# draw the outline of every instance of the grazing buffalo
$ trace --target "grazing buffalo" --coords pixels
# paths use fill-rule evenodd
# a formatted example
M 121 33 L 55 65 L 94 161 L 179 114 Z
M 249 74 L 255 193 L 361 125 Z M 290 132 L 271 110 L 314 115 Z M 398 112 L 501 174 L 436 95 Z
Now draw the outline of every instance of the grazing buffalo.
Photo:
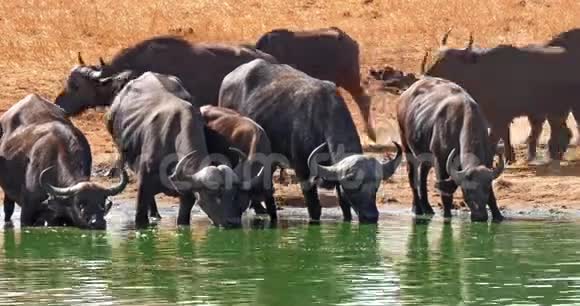
M 47 223 L 51 225 L 72 225 L 83 228 L 102 229 L 106 227 L 105 216 L 112 204 L 107 198 L 122 192 L 128 183 L 128 177 L 125 170 L 121 171 L 121 183 L 112 187 L 105 187 L 90 181 L 92 157 L 89 145 L 84 135 L 65 117 L 65 113 L 52 103 L 36 95 L 29 95 L 14 105 L 0 117 L 0 123 L 3 131 L 0 141 L 0 184 L 5 194 L 4 202 L 5 222 L 10 222 L 15 202 L 21 206 L 21 226 L 43 225 Z M 48 203 L 42 203 L 48 199 Z
M 227 227 L 241 225 L 241 216 L 246 207 L 242 207 L 240 203 L 249 203 L 241 198 L 248 195 L 244 191 L 251 191 L 252 187 L 262 183 L 263 169 L 254 180 L 243 181 L 228 165 L 212 166 L 208 151 L 204 131 L 204 121 L 198 108 L 189 103 L 192 98 L 182 85 L 177 77 L 148 72 L 129 82 L 130 77 L 117 76 L 108 85 L 115 89 L 121 88 L 115 96 L 108 114 L 107 127 L 121 153 L 121 160 L 129 166 L 137 175 L 139 184 L 137 198 L 136 224 L 140 227 L 150 223 L 147 214 L 150 208 L 156 207 L 154 196 L 159 193 L 180 197 L 180 205 L 177 222 L 180 225 L 189 225 L 192 206 L 196 203 L 195 192 L 199 197 L 197 202 L 214 224 Z M 169 173 L 170 165 L 179 160 L 173 171 Z
M 479 106 L 468 93 L 455 83 L 440 78 L 424 77 L 415 83 L 398 98 L 397 107 L 397 115 L 402 143 L 407 157 L 409 182 L 413 193 L 413 210 L 418 215 L 434 213 L 428 201 L 427 184 L 428 173 L 432 166 L 436 168 L 437 187 L 440 191 L 444 208 L 444 217 L 451 217 L 453 195 L 458 185 L 462 189 L 465 200 L 471 211 L 471 220 L 476 221 L 486 221 L 488 217 L 486 205 L 488 203 L 495 221 L 503 220 L 498 208 L 492 186 L 492 181 L 500 175 L 504 167 L 503 160 L 500 155 L 500 165 L 495 169 L 491 168 L 493 161 L 493 147 L 488 138 L 488 125 Z M 459 162 L 454 161 L 455 155 L 459 155 Z
M 248 158 L 248 163 L 246 163 L 250 168 L 250 174 L 256 176 L 264 165 L 260 161 L 268 158 L 272 152 L 270 141 L 266 133 L 261 126 L 249 118 L 241 115 L 233 110 L 216 106 L 207 105 L 200 108 L 201 113 L 208 128 L 223 136 L 232 146 L 243 152 Z M 266 182 L 262 191 L 251 195 L 252 199 L 252 207 L 259 213 L 264 213 L 263 208 L 259 202 L 264 201 L 266 204 L 267 212 L 273 220 L 277 219 L 277 215 L 271 176 L 270 179 Z M 215 137 L 207 138 L 208 146 L 211 146 L 212 141 Z
M 271 61 L 276 61 L 273 57 L 260 51 L 242 47 L 212 44 L 191 43 L 181 38 L 169 36 L 159 36 L 142 41 L 131 47 L 125 49 L 118 53 L 109 64 L 101 60 L 101 66 L 86 66 L 79 53 L 79 66 L 73 68 L 69 76 L 66 86 L 56 99 L 56 103 L 66 111 L 69 116 L 78 114 L 88 107 L 106 106 L 105 101 L 109 101 L 111 86 L 99 86 L 99 80 L 116 75 L 126 70 L 130 70 L 139 75 L 148 71 L 175 76 L 180 78 L 186 90 L 191 94 L 194 105 L 217 104 L 217 98 L 220 85 L 224 76 L 240 65 L 257 58 L 261 58 Z
M 257 122 L 266 132 L 272 145 L 273 156 L 280 159 L 294 169 L 297 177 L 301 180 L 302 189 L 311 219 L 315 221 L 320 219 L 321 209 L 317 192 L 317 183 L 328 188 L 336 188 L 345 220 L 351 220 L 351 206 L 358 215 L 361 222 L 377 223 L 379 215 L 376 203 L 376 193 L 382 180 L 391 177 L 400 163 L 402 156 L 400 147 L 396 158 L 391 161 L 381 162 L 374 158 L 363 155 L 361 143 L 352 118 L 344 101 L 338 94 L 335 86 L 332 82 L 316 79 L 286 64 L 274 64 L 258 59 L 241 66 L 225 77 L 220 92 L 219 106 L 233 109 Z M 330 165 L 319 165 L 320 155 L 323 155 Z
M 580 93 L 580 78 L 573 63 L 577 61 L 563 48 L 539 46 L 516 47 L 511 45 L 500 45 L 495 48 L 473 48 L 473 37 L 465 49 L 454 49 L 445 47 L 449 31 L 443 38 L 435 63 L 425 72 L 424 65 L 421 70 L 428 76 L 439 77 L 453 81 L 465 89 L 480 105 L 491 126 L 491 136 L 494 144 L 502 137 L 506 146 L 506 159 L 512 163 L 515 158 L 509 135 L 509 126 L 513 119 L 520 116 L 526 116 L 543 121 L 547 115 L 551 128 L 551 137 L 549 143 L 549 152 L 552 159 L 560 159 L 567 148 L 571 135 L 565 122 L 571 107 Z M 535 159 L 536 143 L 531 143 L 528 150 L 528 159 Z M 532 133 L 539 133 L 536 129 Z M 538 139 L 531 136 L 530 139 Z
M 306 31 L 292 31 L 285 29 L 278 29 L 270 31 L 259 38 L 255 47 L 260 50 L 272 55 L 281 63 L 287 64 L 310 75 L 315 78 L 334 82 L 338 87 L 342 87 L 352 95 L 359 108 L 365 123 L 365 128 L 369 138 L 376 142 L 376 136 L 374 123 L 371 117 L 371 99 L 362 87 L 360 77 L 359 48 L 358 43 L 351 37 L 339 28 L 333 27 Z

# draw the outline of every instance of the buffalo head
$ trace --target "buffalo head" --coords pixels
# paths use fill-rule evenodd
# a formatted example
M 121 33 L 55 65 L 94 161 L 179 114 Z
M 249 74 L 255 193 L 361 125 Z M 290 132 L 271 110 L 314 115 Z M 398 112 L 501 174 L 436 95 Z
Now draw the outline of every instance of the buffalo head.
M 312 151 L 308 159 L 308 163 L 311 173 L 311 177 L 320 179 L 324 182 L 330 182 L 338 185 L 346 201 L 349 202 L 357 214 L 360 222 L 369 223 L 374 223 L 378 222 L 379 214 L 376 204 L 376 193 L 380 186 L 381 181 L 389 178 L 393 175 L 400 164 L 402 159 L 402 150 L 399 144 L 394 143 L 397 148 L 397 155 L 393 160 L 387 161 L 380 161 L 374 158 L 360 154 L 351 155 L 330 166 L 326 166 L 320 165 L 314 157 L 324 149 L 328 145 L 324 143 Z
M 55 202 L 59 207 L 59 211 L 64 211 L 65 217 L 71 220 L 77 226 L 82 228 L 99 229 L 105 229 L 106 225 L 105 216 L 112 207 L 112 203 L 108 198 L 122 192 L 128 184 L 129 180 L 126 170 L 121 170 L 121 180 L 117 185 L 110 187 L 105 187 L 97 183 L 88 181 L 80 182 L 68 187 L 56 187 L 47 182 L 47 174 L 55 167 L 49 167 L 40 174 L 40 183 L 44 189 L 51 197 L 51 202 Z
M 116 92 L 122 88 L 129 80 L 135 77 L 131 72 L 127 71 L 111 76 L 105 77 L 103 74 L 103 66 L 106 65 L 101 58 L 101 67 L 85 65 L 79 53 L 79 64 L 72 69 L 67 80 L 65 87 L 57 97 L 55 103 L 61 107 L 69 116 L 74 116 L 90 108 L 94 108 L 100 106 L 107 106 L 111 104 Z
M 264 168 L 254 177 L 248 180 L 242 180 L 231 167 L 224 165 L 215 166 L 211 165 L 202 168 L 194 174 L 190 175 L 185 174 L 185 167 L 190 159 L 194 157 L 195 151 L 185 156 L 178 162 L 169 178 L 177 190 L 183 190 L 183 188 L 177 186 L 176 183 L 187 183 L 188 187 L 194 192 L 198 194 L 198 202 L 200 207 L 208 216 L 215 225 L 227 227 L 236 227 L 241 225 L 241 216 L 248 204 L 247 193 L 258 188 L 264 181 Z M 244 194 L 246 198 L 241 199 Z
M 450 28 L 442 38 L 439 49 L 434 62 L 428 69 L 426 67 L 429 56 L 429 52 L 426 53 L 421 64 L 421 74 L 437 77 L 440 77 L 450 79 L 459 79 L 460 74 L 466 69 L 465 65 L 475 63 L 478 55 L 478 51 L 474 51 L 473 48 L 474 39 L 471 33 L 469 41 L 464 49 L 455 49 L 447 47 L 447 40 L 451 30 Z
M 456 152 L 454 148 L 448 157 L 446 165 L 446 170 L 451 178 L 457 186 L 461 187 L 466 202 L 471 212 L 471 219 L 474 221 L 487 221 L 488 216 L 486 206 L 489 200 L 492 189 L 492 182 L 502 174 L 505 164 L 501 155 L 497 154 L 499 158 L 499 163 L 494 170 L 482 165 L 470 167 L 460 170 L 457 162 L 454 163 Z

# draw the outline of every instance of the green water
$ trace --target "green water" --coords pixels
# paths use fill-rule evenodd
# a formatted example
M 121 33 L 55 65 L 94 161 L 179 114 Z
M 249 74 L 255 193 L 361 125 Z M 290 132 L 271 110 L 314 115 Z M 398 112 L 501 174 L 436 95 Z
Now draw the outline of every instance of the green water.
M 388 217 L 377 226 L 326 222 L 321 225 L 310 225 L 302 221 L 283 221 L 276 229 L 247 226 L 240 230 L 220 230 L 201 222 L 189 228 L 176 229 L 168 220 L 166 226 L 139 232 L 121 227 L 113 227 L 105 232 L 90 232 L 71 229 L 54 229 L 6 230 L 0 233 L 0 305 L 154 305 L 169 304 L 238 305 L 482 305 L 524 305 L 580 304 L 580 223 L 508 222 L 499 225 L 473 224 L 456 219 L 451 225 L 435 220 L 428 224 L 419 224 L 407 217 Z

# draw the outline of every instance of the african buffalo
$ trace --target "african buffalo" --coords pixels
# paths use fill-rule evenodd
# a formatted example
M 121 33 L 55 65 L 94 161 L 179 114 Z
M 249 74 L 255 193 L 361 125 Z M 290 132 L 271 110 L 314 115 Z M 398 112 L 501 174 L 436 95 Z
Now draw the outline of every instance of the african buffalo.
M 315 78 L 334 82 L 338 87 L 342 87 L 352 95 L 359 108 L 365 123 L 365 130 L 371 140 L 376 141 L 374 122 L 371 116 L 371 99 L 362 87 L 360 78 L 359 45 L 355 40 L 342 30 L 336 27 L 325 28 L 305 31 L 292 31 L 285 29 L 275 29 L 261 36 L 254 47 L 258 49 L 272 55 L 281 63 L 287 64 L 310 75 Z
M 273 57 L 260 51 L 242 47 L 215 44 L 191 43 L 181 38 L 170 36 L 159 36 L 142 41 L 131 47 L 124 49 L 117 54 L 109 64 L 101 60 L 101 66 L 86 66 L 79 53 L 79 65 L 73 68 L 68 78 L 66 86 L 56 99 L 55 103 L 62 107 L 69 116 L 75 115 L 90 107 L 107 106 L 106 101 L 110 101 L 110 86 L 99 86 L 98 80 L 116 75 L 126 70 L 130 70 L 139 75 L 147 71 L 176 76 L 182 81 L 184 87 L 192 96 L 192 104 L 199 106 L 209 104 L 217 104 L 217 98 L 220 85 L 224 76 L 240 65 L 257 58 L 261 58 L 271 61 L 276 61 Z
M 518 47 L 503 44 L 493 48 L 473 48 L 473 36 L 465 49 L 454 49 L 446 47 L 448 31 L 443 38 L 434 64 L 426 70 L 422 66 L 422 71 L 429 76 L 439 77 L 453 81 L 465 89 L 480 105 L 491 126 L 491 136 L 494 144 L 502 137 L 506 146 L 506 159 L 511 162 L 515 160 L 509 134 L 509 126 L 513 119 L 519 116 L 526 116 L 543 120 L 547 115 L 551 128 L 551 137 L 549 143 L 549 152 L 552 159 L 560 159 L 569 142 L 571 133 L 567 129 L 565 121 L 571 107 L 580 93 L 580 78 L 575 67 L 577 62 L 569 52 L 562 48 L 533 45 Z M 531 160 L 535 157 L 535 143 L 530 143 L 528 155 Z
M 336 188 L 345 221 L 351 220 L 351 205 L 359 217 L 359 221 L 376 223 L 379 215 L 376 203 L 376 193 L 382 180 L 391 177 L 400 163 L 402 156 L 401 148 L 393 161 L 383 162 L 364 155 L 358 134 L 351 116 L 344 101 L 338 94 L 335 85 L 331 82 L 316 79 L 286 64 L 274 64 L 258 59 L 242 65 L 225 77 L 220 90 L 219 101 L 220 106 L 233 109 L 252 119 L 265 129 L 272 145 L 273 156 L 282 160 L 295 170 L 296 175 L 301 181 L 301 185 L 310 217 L 314 222 L 320 219 L 321 209 L 317 192 L 317 183 L 328 188 Z M 324 166 L 319 164 L 320 154 L 330 158 L 330 165 Z
M 204 131 L 204 121 L 198 108 L 191 104 L 191 97 L 178 78 L 151 72 L 147 72 L 129 82 L 130 77 L 117 76 L 108 84 L 113 88 L 121 88 L 115 96 L 108 114 L 107 127 L 121 153 L 122 163 L 126 163 L 137 175 L 139 183 L 137 201 L 136 223 L 138 227 L 146 226 L 149 222 L 147 214 L 151 207 L 156 206 L 154 196 L 159 193 L 180 197 L 180 205 L 177 222 L 180 225 L 189 225 L 192 206 L 196 203 L 195 193 L 197 193 L 200 207 L 216 225 L 227 226 L 236 226 L 241 224 L 241 215 L 246 207 L 241 207 L 241 203 L 249 203 L 241 198 L 247 195 L 244 191 L 250 191 L 263 180 L 263 170 L 252 180 L 243 180 L 227 165 L 212 166 L 208 151 Z M 170 175 L 168 167 L 179 159 L 179 161 Z
M 206 105 L 200 108 L 201 113 L 208 128 L 220 134 L 234 147 L 242 151 L 247 156 L 249 169 L 252 175 L 257 175 L 263 166 L 260 162 L 261 159 L 268 158 L 272 152 L 269 138 L 263 128 L 251 119 L 241 115 L 233 110 L 216 106 Z M 273 220 L 277 219 L 276 207 L 274 197 L 274 190 L 272 185 L 271 175 L 262 192 L 252 194 L 252 206 L 257 213 L 264 213 L 260 202 L 265 200 L 267 212 Z M 207 138 L 208 147 L 215 137 Z
M 409 182 L 413 193 L 413 210 L 417 215 L 434 214 L 428 201 L 427 184 L 428 173 L 432 166 L 436 168 L 437 187 L 440 191 L 444 210 L 444 217 L 451 217 L 453 194 L 459 185 L 462 189 L 464 197 L 471 211 L 471 219 L 475 221 L 486 221 L 488 217 L 486 206 L 488 203 L 494 220 L 499 221 L 503 218 L 498 208 L 492 186 L 492 181 L 500 175 L 504 168 L 503 160 L 500 155 L 500 165 L 495 169 L 491 169 L 493 161 L 493 147 L 488 138 L 488 124 L 479 106 L 468 93 L 455 83 L 440 78 L 424 77 L 415 83 L 397 99 L 397 116 L 402 144 L 407 157 Z M 456 155 L 459 155 L 459 162 L 454 161 Z
M 21 206 L 21 226 L 44 225 L 45 221 L 52 225 L 68 224 L 83 228 L 102 229 L 106 227 L 105 216 L 112 204 L 107 198 L 122 192 L 128 183 L 128 177 L 125 170 L 121 170 L 121 183 L 112 187 L 105 187 L 90 181 L 92 157 L 89 145 L 84 135 L 67 119 L 63 111 L 52 103 L 32 93 L 14 105 L 0 117 L 0 123 L 3 131 L 0 141 L 0 185 L 5 193 L 4 204 L 5 222 L 10 222 L 15 202 Z M 49 198 L 48 203 L 42 203 Z

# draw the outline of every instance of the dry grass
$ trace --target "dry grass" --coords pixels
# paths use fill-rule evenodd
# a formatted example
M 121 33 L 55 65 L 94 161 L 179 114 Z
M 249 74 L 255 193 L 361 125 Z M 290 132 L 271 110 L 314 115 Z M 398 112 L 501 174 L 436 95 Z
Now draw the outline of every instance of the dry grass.
M 274 28 L 283 27 L 298 29 L 338 26 L 358 40 L 362 50 L 363 74 L 372 66 L 392 65 L 407 71 L 416 71 L 426 48 L 436 47 L 441 36 L 450 26 L 454 27 L 449 43 L 456 46 L 464 46 L 471 31 L 475 34 L 476 43 L 485 46 L 506 43 L 522 44 L 546 40 L 554 34 L 580 25 L 580 2 L 575 0 L 490 0 L 486 1 L 466 0 L 354 0 L 332 1 L 299 0 L 295 1 L 225 0 L 220 1 L 200 0 L 175 1 L 161 0 L 119 1 L 105 0 L 16 0 L 0 2 L 0 69 L 3 73 L 0 83 L 0 112 L 5 110 L 28 93 L 35 92 L 52 99 L 58 93 L 69 70 L 76 62 L 76 52 L 81 51 L 87 62 L 97 62 L 99 55 L 108 60 L 121 48 L 156 34 L 180 34 L 192 41 L 214 41 L 234 43 L 253 42 L 263 33 Z M 101 112 L 90 112 L 74 120 L 87 135 L 96 154 L 96 161 L 107 160 L 114 151 L 103 125 Z M 384 142 L 397 134 L 392 123 L 392 104 L 388 95 L 380 94 L 374 98 Z M 358 112 L 353 110 L 355 120 L 359 120 Z

